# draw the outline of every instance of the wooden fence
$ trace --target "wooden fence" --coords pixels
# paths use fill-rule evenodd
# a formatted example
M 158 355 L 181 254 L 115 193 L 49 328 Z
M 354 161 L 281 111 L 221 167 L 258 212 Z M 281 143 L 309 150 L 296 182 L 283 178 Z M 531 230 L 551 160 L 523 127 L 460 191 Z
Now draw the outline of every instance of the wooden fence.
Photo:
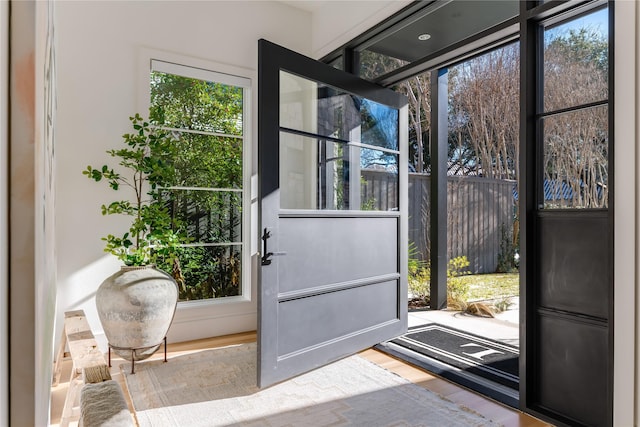
M 469 269 L 475 273 L 495 273 L 503 239 L 511 239 L 514 222 L 514 192 L 515 180 L 500 180 L 474 177 L 450 176 L 447 181 L 448 221 L 447 225 L 448 255 L 449 259 L 459 256 L 466 256 L 470 262 Z M 430 183 L 430 176 L 422 174 L 409 173 L 409 199 L 409 240 L 415 248 L 418 257 L 424 260 L 429 259 Z M 362 198 L 381 210 L 392 209 L 397 206 L 397 187 L 394 175 L 382 171 L 362 170 Z

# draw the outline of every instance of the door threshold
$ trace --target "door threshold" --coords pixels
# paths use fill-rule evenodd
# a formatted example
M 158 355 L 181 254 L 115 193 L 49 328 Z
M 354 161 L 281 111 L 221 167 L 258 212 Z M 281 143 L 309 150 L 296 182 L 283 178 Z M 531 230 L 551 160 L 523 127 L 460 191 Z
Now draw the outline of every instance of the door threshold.
M 391 355 L 435 374 L 513 408 L 519 409 L 519 392 L 503 385 L 494 382 L 429 357 L 410 350 L 406 348 L 390 342 L 384 342 L 375 346 L 376 349 Z

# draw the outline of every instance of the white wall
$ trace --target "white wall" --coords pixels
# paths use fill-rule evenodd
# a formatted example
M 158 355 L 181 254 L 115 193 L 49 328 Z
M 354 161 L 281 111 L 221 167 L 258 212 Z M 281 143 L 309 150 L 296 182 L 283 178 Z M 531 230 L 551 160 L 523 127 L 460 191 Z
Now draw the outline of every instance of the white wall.
M 51 12 L 46 2 L 12 2 L 10 15 L 11 25 L 10 44 L 11 54 L 9 63 L 11 80 L 9 108 L 10 116 L 9 128 L 8 173 L 10 181 L 9 198 L 9 249 L 8 253 L 10 325 L 9 338 L 9 408 L 11 426 L 45 425 L 49 416 L 49 398 L 51 382 L 53 339 L 52 333 L 55 308 L 55 270 L 53 242 L 53 192 L 51 168 L 53 161 L 52 139 L 45 140 L 45 103 L 40 101 L 44 96 L 47 79 L 44 72 Z M 7 354 L 2 354 L 5 361 Z
M 189 2 L 185 1 L 139 2 L 90 2 L 56 1 L 57 33 L 58 100 L 57 123 L 57 212 L 58 303 L 57 318 L 60 323 L 65 310 L 84 309 L 94 332 L 104 347 L 105 342 L 94 305 L 94 293 L 102 280 L 119 269 L 119 261 L 103 252 L 102 236 L 119 231 L 128 222 L 100 215 L 100 205 L 113 200 L 116 193 L 85 178 L 81 173 L 87 166 L 107 163 L 109 158 L 105 151 L 122 143 L 121 135 L 129 130 L 128 117 L 144 105 L 141 95 L 148 84 L 144 77 L 149 72 L 139 59 L 150 50 L 161 51 L 201 61 L 211 61 L 240 70 L 254 81 L 254 126 L 258 119 L 255 113 L 257 56 L 257 40 L 263 38 L 308 55 L 311 48 L 310 14 L 276 2 L 263 1 L 251 2 Z M 172 342 L 256 329 L 256 298 L 251 302 L 232 305 L 190 305 L 191 309 L 179 308 L 168 338 Z M 221 327 L 230 316 L 232 328 Z

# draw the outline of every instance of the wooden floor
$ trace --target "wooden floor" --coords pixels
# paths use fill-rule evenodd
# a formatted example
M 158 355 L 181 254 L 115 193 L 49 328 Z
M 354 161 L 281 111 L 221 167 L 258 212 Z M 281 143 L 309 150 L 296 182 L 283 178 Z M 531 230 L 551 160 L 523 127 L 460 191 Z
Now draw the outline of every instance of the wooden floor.
M 506 427 L 534 427 L 551 426 L 546 423 L 489 399 L 427 372 L 419 368 L 374 349 L 369 349 L 360 353 L 360 355 L 384 368 L 397 374 L 428 390 L 440 395 L 449 400 L 472 410 Z M 242 343 L 254 342 L 256 338 L 255 332 L 244 333 L 168 345 L 168 356 L 175 356 L 193 351 Z M 68 384 L 65 379 L 69 377 L 71 366 L 71 361 L 64 361 L 62 367 L 63 371 L 61 383 L 52 389 L 51 402 L 51 426 L 59 426 L 60 418 Z M 114 358 L 113 362 L 112 373 L 113 378 L 119 382 L 125 392 L 131 410 L 131 402 L 127 394 L 124 379 L 120 373 L 119 365 L 130 362 Z M 163 358 L 162 347 L 152 358 Z M 78 422 L 72 422 L 70 426 L 76 426 Z

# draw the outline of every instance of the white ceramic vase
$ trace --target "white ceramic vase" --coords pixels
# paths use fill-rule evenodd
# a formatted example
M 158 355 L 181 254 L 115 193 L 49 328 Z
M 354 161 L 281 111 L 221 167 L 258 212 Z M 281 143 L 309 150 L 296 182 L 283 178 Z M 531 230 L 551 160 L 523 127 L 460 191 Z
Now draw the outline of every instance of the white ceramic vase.
M 106 279 L 99 287 L 96 294 L 96 305 L 100 320 L 112 352 L 127 360 L 143 360 L 151 356 L 157 350 L 164 339 L 173 320 L 178 298 L 178 288 L 174 279 L 168 274 L 152 266 L 122 266 L 121 270 Z

